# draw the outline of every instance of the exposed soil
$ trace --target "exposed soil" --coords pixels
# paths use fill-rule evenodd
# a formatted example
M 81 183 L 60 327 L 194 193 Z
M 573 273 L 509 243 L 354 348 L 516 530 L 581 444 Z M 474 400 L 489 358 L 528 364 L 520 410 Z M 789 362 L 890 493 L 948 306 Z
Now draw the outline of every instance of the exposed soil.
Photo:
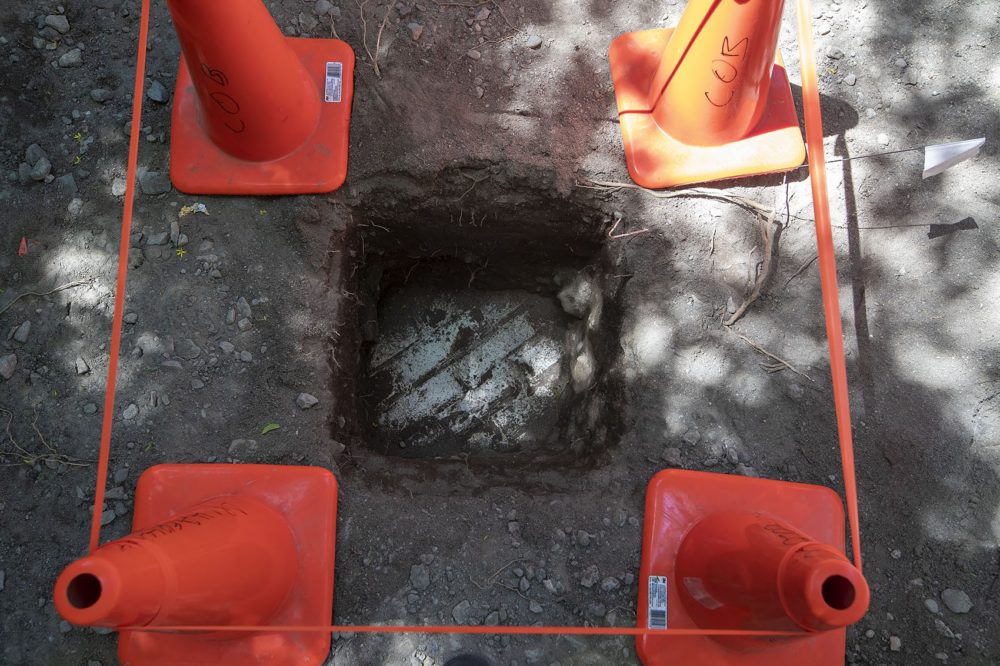
M 403 1 L 389 8 L 375 72 L 370 57 L 386 4 L 266 1 L 285 34 L 346 39 L 358 57 L 347 183 L 331 196 L 198 198 L 156 186 L 169 161 L 170 103 L 145 99 L 139 164 L 144 186 L 137 199 L 104 540 L 128 533 L 136 479 L 152 464 L 230 461 L 323 466 L 340 479 L 334 619 L 339 623 L 633 625 L 636 603 L 645 487 L 658 469 L 677 467 L 812 483 L 842 490 L 806 171 L 726 183 L 712 191 L 746 196 L 778 211 L 775 270 L 761 297 L 731 329 L 720 325 L 744 300 L 763 260 L 754 218 L 740 206 L 705 197 L 658 199 L 633 189 L 585 187 L 588 180 L 628 182 L 605 53 L 611 38 L 625 31 L 676 24 L 684 3 L 514 0 L 467 4 Z M 828 158 L 835 160 L 984 135 L 988 144 L 978 158 L 923 182 L 919 151 L 830 163 L 830 176 L 858 460 L 865 573 L 872 587 L 872 610 L 848 635 L 848 664 L 994 664 L 1000 654 L 1000 404 L 997 152 L 999 70 L 993 56 L 999 29 L 995 4 L 841 0 L 815 6 Z M 116 664 L 114 635 L 63 624 L 50 602 L 54 577 L 86 548 L 106 372 L 138 16 L 137 3 L 111 0 L 59 6 L 13 0 L 0 9 L 0 149 L 5 177 L 0 187 L 0 359 L 17 358 L 9 379 L 0 380 L 0 662 L 12 664 Z M 623 638 L 336 635 L 330 663 L 440 665 L 461 654 L 481 655 L 490 664 L 637 664 L 632 640 Z M 146 91 L 171 93 L 180 52 L 165 3 L 154 2 Z M 798 62 L 789 6 L 780 40 L 798 104 Z M 35 181 L 20 165 L 38 166 L 32 143 L 44 151 L 54 179 Z M 789 362 L 783 370 L 748 341 Z M 87 283 L 15 302 L 79 279 Z M 304 410 L 295 400 L 303 392 L 319 400 Z M 403 410 L 400 395 L 423 397 Z M 210 213 L 180 213 L 197 202 Z

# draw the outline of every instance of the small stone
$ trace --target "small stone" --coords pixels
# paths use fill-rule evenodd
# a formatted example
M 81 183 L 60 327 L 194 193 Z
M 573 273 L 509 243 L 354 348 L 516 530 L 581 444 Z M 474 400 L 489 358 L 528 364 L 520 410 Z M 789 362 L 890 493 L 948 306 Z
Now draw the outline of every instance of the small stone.
M 65 34 L 69 31 L 70 27 L 68 20 L 64 15 L 49 15 L 44 18 L 45 25 L 49 26 L 61 34 Z
M 613 577 L 605 577 L 601 583 L 601 589 L 606 592 L 610 592 L 616 590 L 620 587 L 620 583 L 617 578 Z
M 249 363 L 253 361 L 253 354 L 245 350 L 240 352 L 239 357 L 242 362 Z
M 116 197 L 123 196 L 126 190 L 126 182 L 124 178 L 120 177 L 115 177 L 112 182 L 111 187 L 111 194 Z
M 130 420 L 134 419 L 138 416 L 139 410 L 137 406 L 134 403 L 130 403 L 125 409 L 122 414 L 123 418 L 126 420 Z
M 139 177 L 139 181 L 140 187 L 143 193 L 150 196 L 164 194 L 171 191 L 172 187 L 168 172 L 147 171 Z
M 898 560 L 902 557 L 902 552 L 898 549 L 893 549 L 890 554 L 893 559 Z
M 881 133 L 877 135 L 877 140 L 879 144 L 884 147 L 889 145 L 890 141 L 889 137 L 886 133 Z
M 930 612 L 935 614 L 939 613 L 939 605 L 936 600 L 932 599 L 925 599 L 924 603 L 926 607 Z
M 895 60 L 895 66 L 900 69 L 904 69 L 908 66 L 908 62 L 904 58 L 900 57 Z
M 595 290 L 594 285 L 588 274 L 578 273 L 558 294 L 558 299 L 563 309 L 572 316 L 584 319 L 589 313 Z
M 851 73 L 844 77 L 844 83 L 849 86 L 853 86 L 857 83 L 857 78 L 855 74 Z
M 46 152 L 37 144 L 30 144 L 26 150 L 25 155 L 25 161 L 29 166 L 33 166 L 35 164 L 41 159 L 47 157 Z
M 890 636 L 889 641 L 889 646 L 891 651 L 896 652 L 900 651 L 902 643 L 900 638 L 896 636 Z
M 48 158 L 44 156 L 36 162 L 30 171 L 29 176 L 32 180 L 39 181 L 45 180 L 50 175 L 52 167 L 51 163 Z
M 416 590 L 424 590 L 428 588 L 430 584 L 430 577 L 427 567 L 422 564 L 419 564 L 411 566 L 409 578 L 410 583 Z
M 475 61 L 479 61 L 481 59 L 482 55 L 480 51 L 473 49 L 469 49 L 466 54 L 469 58 Z
M 244 331 L 248 330 L 252 327 L 252 323 L 250 319 L 246 318 L 241 318 L 237 323 L 238 328 L 240 331 Z
M 952 639 L 958 638 L 953 631 L 943 620 L 939 618 L 935 618 L 934 621 L 935 628 L 939 634 L 947 638 Z
M 83 406 L 82 410 L 84 414 L 88 415 L 92 415 L 98 412 L 98 406 L 94 403 L 88 403 Z
M 108 509 L 103 512 L 101 516 L 101 525 L 106 526 L 113 522 L 117 516 L 116 512 L 112 509 Z
M 590 534 L 583 530 L 578 530 L 576 533 L 576 540 L 577 544 L 584 547 L 588 547 L 591 543 L 591 539 Z
M 662 457 L 665 462 L 674 467 L 682 467 L 682 458 L 680 449 L 673 447 L 668 447 L 663 452 Z
M 959 614 L 968 613 L 973 607 L 971 600 L 967 593 L 961 590 L 949 588 L 943 591 L 940 596 L 945 605 L 954 613 Z
M 530 582 L 527 577 L 522 577 L 519 581 L 518 588 L 520 592 L 525 593 L 530 589 Z
M 842 59 L 845 55 L 844 51 L 837 47 L 830 47 L 826 52 L 826 56 L 831 59 L 837 60 Z
M 525 47 L 529 49 L 539 49 L 542 45 L 543 41 L 541 37 L 537 35 L 528 35 L 525 41 Z
M 161 246 L 166 245 L 169 239 L 169 231 L 165 231 L 149 235 L 146 240 L 146 246 Z
M 308 393 L 303 392 L 298 395 L 296 399 L 296 403 L 302 410 L 308 409 L 318 404 L 319 400 L 314 396 Z
M 232 440 L 228 448 L 228 452 L 231 457 L 236 458 L 243 457 L 257 450 L 257 443 L 255 440 L 245 439 L 235 439 L 237 440 Z
M 225 353 L 227 354 L 231 353 L 235 350 L 235 346 L 231 342 L 223 340 L 218 343 L 219 348 Z
M 175 347 L 175 351 L 176 355 L 183 359 L 190 360 L 197 358 L 201 354 L 201 350 L 193 340 L 189 338 L 185 338 L 178 341 Z
M 123 321 L 127 324 L 133 324 L 137 323 L 138 319 L 137 313 L 126 313 L 123 318 Z
M 78 67 L 82 65 L 82 51 L 78 48 L 74 48 L 60 56 L 57 62 L 60 67 L 67 68 Z
M 471 603 L 467 600 L 462 600 L 452 609 L 452 616 L 455 622 L 460 625 L 470 624 L 472 610 Z
M 90 367 L 83 358 L 78 356 L 75 361 L 75 365 L 76 369 L 78 375 L 84 375 L 90 372 Z
M 73 174 L 68 173 L 54 179 L 60 189 L 70 194 L 75 194 L 78 190 Z
M 146 94 L 149 99 L 158 103 L 166 103 L 169 99 L 170 95 L 166 88 L 158 80 L 153 80 Z
M 91 90 L 90 95 L 92 100 L 98 103 L 105 103 L 113 99 L 114 95 L 112 91 L 102 88 L 98 88 Z
M 203 381 L 197 378 L 191 379 L 191 388 L 194 390 L 198 390 L 203 389 L 205 385 Z
M 593 587 L 597 582 L 600 576 L 599 569 L 594 565 L 590 565 L 581 577 L 580 583 L 583 587 L 588 589 Z
M 540 603 L 535 600 L 529 600 L 529 611 L 535 614 L 539 614 L 543 612 L 543 608 Z
M 17 365 L 17 358 L 15 354 L 8 354 L 10 355 L 0 356 L 0 377 L 8 381 L 13 375 Z
M 419 41 L 424 31 L 424 26 L 418 23 L 412 22 L 407 24 L 407 28 L 409 29 L 413 41 Z
M 252 317 L 252 311 L 250 305 L 245 298 L 241 296 L 237 299 L 236 304 L 236 310 L 240 317 L 247 318 Z
M 13 334 L 13 339 L 22 344 L 27 342 L 31 329 L 31 322 L 26 320 L 19 325 L 15 330 Z
M 333 9 L 332 3 L 327 0 L 317 0 L 317 1 L 313 9 L 314 13 L 318 16 L 325 16 L 331 13 Z

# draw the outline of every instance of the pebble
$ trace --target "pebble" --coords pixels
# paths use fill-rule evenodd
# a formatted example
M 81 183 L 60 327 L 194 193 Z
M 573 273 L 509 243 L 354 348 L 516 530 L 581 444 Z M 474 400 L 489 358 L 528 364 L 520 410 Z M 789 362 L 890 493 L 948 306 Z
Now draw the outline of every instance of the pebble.
M 531 600 L 529 603 L 529 611 L 535 614 L 539 614 L 543 612 L 543 608 L 540 603 L 535 600 Z
M 471 604 L 468 600 L 461 600 L 452 610 L 452 616 L 455 622 L 460 625 L 469 624 L 472 618 L 471 615 L 472 611 Z
M 900 57 L 895 60 L 895 64 L 897 68 L 901 69 L 905 69 L 908 65 L 908 63 L 904 58 Z
M 252 314 L 251 306 L 250 305 L 245 298 L 241 296 L 237 299 L 236 304 L 236 310 L 240 317 L 245 318 L 250 318 Z
M 232 440 L 228 448 L 228 452 L 231 457 L 236 458 L 242 457 L 257 450 L 257 444 L 256 440 L 244 439 L 237 439 Z
M 175 347 L 175 354 L 181 358 L 188 360 L 192 360 L 200 356 L 202 350 L 197 345 L 193 340 L 189 338 L 179 340 Z
M 112 196 L 123 196 L 126 190 L 126 183 L 125 178 L 121 177 L 115 177 L 112 182 L 111 187 L 111 192 Z
M 324 16 L 330 14 L 334 8 L 332 4 L 329 0 L 318 0 L 314 6 L 314 13 L 319 16 Z
M 235 350 L 235 346 L 231 342 L 223 340 L 218 343 L 218 345 L 223 352 L 227 354 L 231 353 Z
M 98 410 L 97 404 L 93 403 L 88 403 L 83 406 L 83 410 L 84 414 L 91 415 L 95 414 Z
M 31 322 L 26 320 L 16 328 L 13 334 L 14 340 L 23 344 L 27 342 L 31 329 Z
M 847 75 L 844 79 L 844 83 L 849 86 L 853 86 L 857 83 L 857 78 L 855 74 L 852 73 Z
M 75 361 L 76 371 L 78 375 L 84 375 L 90 372 L 90 367 L 83 358 L 78 356 Z
M 531 49 L 539 49 L 542 45 L 543 40 L 540 36 L 536 35 L 528 35 L 525 41 L 525 47 Z
M 72 626 L 67 620 L 61 620 L 59 627 L 61 633 L 68 633 L 72 630 Z
M 143 193 L 150 196 L 164 194 L 171 191 L 172 185 L 169 176 L 167 172 L 149 171 L 139 177 L 140 187 Z
M 952 639 L 958 638 L 952 630 L 943 620 L 939 618 L 935 618 L 934 621 L 935 628 L 939 634 L 947 638 Z
M 302 410 L 308 409 L 318 404 L 319 400 L 314 396 L 308 393 L 302 392 L 296 398 L 296 403 Z
M 146 94 L 149 99 L 155 102 L 162 103 L 166 103 L 169 99 L 170 95 L 166 88 L 158 80 L 153 80 Z
M 90 95 L 93 101 L 100 103 L 105 103 L 113 99 L 114 96 L 112 91 L 102 88 L 98 88 L 91 90 Z
M 412 22 L 407 24 L 407 28 L 409 29 L 413 41 L 419 41 L 424 31 L 424 26 L 418 23 Z
M 430 584 L 430 577 L 427 567 L 422 564 L 419 564 L 411 566 L 409 578 L 410 583 L 416 590 L 424 590 L 428 588 Z
M 581 577 L 580 584 L 585 588 L 591 588 L 595 584 L 596 584 L 600 576 L 599 571 L 596 565 L 589 566 Z
M 46 152 L 37 144 L 32 144 L 27 147 L 25 154 L 25 160 L 29 165 L 33 165 L 43 158 L 47 157 Z
M 889 646 L 891 651 L 896 652 L 900 651 L 902 643 L 900 638 L 896 636 L 890 636 L 889 641 Z
M 69 31 L 70 27 L 68 20 L 64 15 L 49 15 L 44 18 L 45 25 L 49 26 L 61 34 L 65 34 Z
M 471 60 L 477 61 L 481 59 L 482 55 L 480 51 L 473 49 L 469 49 L 466 54 Z
M 128 324 L 133 324 L 137 323 L 138 319 L 138 315 L 135 313 L 126 313 L 123 318 L 124 322 Z
M 245 350 L 240 352 L 239 357 L 242 362 L 249 363 L 253 361 L 253 354 Z
M 161 246 L 166 244 L 169 238 L 169 231 L 165 231 L 149 235 L 146 241 L 146 246 Z
M 101 516 L 101 525 L 106 526 L 112 522 L 116 519 L 117 515 L 113 509 L 108 509 L 103 512 Z
M 75 194 L 78 190 L 73 174 L 68 173 L 54 179 L 59 188 L 70 194 Z
M 940 596 L 945 605 L 954 613 L 959 614 L 968 613 L 973 607 L 971 600 L 967 593 L 961 590 L 949 588 L 943 591 Z
M 37 181 L 41 181 L 46 179 L 50 175 L 52 167 L 51 163 L 48 158 L 43 156 L 31 168 L 29 175 L 30 178 Z
M 890 141 L 889 137 L 886 133 L 881 133 L 877 135 L 877 140 L 880 146 L 888 146 Z
M 578 530 L 576 533 L 576 540 L 578 545 L 585 547 L 589 546 L 591 542 L 591 537 L 586 531 L 582 530 Z
M 826 52 L 826 56 L 831 59 L 837 60 L 842 59 L 845 55 L 844 51 L 837 47 L 830 47 Z
M 606 577 L 601 583 L 601 589 L 606 592 L 610 592 L 616 590 L 620 587 L 620 583 L 617 578 L 613 577 Z
M 577 318 L 583 318 L 588 316 L 595 289 L 594 285 L 589 276 L 584 273 L 580 273 L 558 293 L 558 299 L 564 311 Z
M 926 607 L 930 612 L 935 614 L 939 613 L 939 605 L 936 600 L 932 599 L 925 599 L 924 603 Z
M 60 56 L 57 62 L 60 67 L 67 68 L 78 67 L 82 65 L 82 53 L 80 49 L 74 48 Z
M 131 420 L 137 417 L 139 410 L 137 406 L 133 403 L 130 403 L 124 410 L 122 415 L 125 420 Z

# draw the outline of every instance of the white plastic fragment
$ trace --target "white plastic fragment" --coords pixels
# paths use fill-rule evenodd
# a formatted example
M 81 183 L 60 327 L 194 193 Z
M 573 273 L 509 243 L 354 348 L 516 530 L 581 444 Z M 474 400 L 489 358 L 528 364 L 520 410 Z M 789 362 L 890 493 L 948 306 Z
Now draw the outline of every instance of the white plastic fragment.
M 964 161 L 976 156 L 985 143 L 985 138 L 977 139 L 925 146 L 925 159 L 923 177 L 925 179 L 938 174 Z

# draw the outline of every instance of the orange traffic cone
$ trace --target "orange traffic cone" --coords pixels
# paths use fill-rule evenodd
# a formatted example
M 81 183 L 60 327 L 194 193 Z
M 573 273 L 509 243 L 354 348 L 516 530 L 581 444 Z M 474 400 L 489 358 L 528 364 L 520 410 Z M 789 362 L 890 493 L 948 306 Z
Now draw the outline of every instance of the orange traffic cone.
M 628 168 L 633 179 L 643 187 L 658 188 L 789 170 L 802 164 L 805 151 L 787 76 L 776 48 L 784 0 L 690 0 L 677 29 L 659 29 L 623 34 L 610 45 L 609 56 Z
M 209 194 L 286 194 L 327 192 L 337 189 L 346 179 L 349 127 L 353 88 L 354 53 L 348 44 L 340 40 L 284 38 L 260 0 L 168 0 L 182 51 L 173 106 L 170 173 L 174 186 L 183 192 Z
M 103 546 L 69 565 L 58 577 L 54 593 L 56 610 L 72 624 L 117 627 L 256 625 L 329 625 L 332 612 L 337 483 L 330 471 L 318 468 L 254 465 L 160 465 L 145 471 L 137 486 L 132 534 Z M 330 634 L 189 632 L 176 634 L 121 630 L 118 655 L 124 664 L 322 664 L 329 653 Z
M 637 650 L 644 666 L 666 666 L 684 664 L 739 666 L 780 666 L 784 665 L 843 666 L 847 626 L 860 620 L 868 609 L 870 594 L 865 578 L 844 556 L 844 514 L 840 499 L 832 490 L 818 486 L 681 470 L 664 470 L 653 478 L 647 492 L 637 618 L 639 626 L 654 629 L 685 628 L 791 632 L 802 634 L 788 638 L 637 636 Z

